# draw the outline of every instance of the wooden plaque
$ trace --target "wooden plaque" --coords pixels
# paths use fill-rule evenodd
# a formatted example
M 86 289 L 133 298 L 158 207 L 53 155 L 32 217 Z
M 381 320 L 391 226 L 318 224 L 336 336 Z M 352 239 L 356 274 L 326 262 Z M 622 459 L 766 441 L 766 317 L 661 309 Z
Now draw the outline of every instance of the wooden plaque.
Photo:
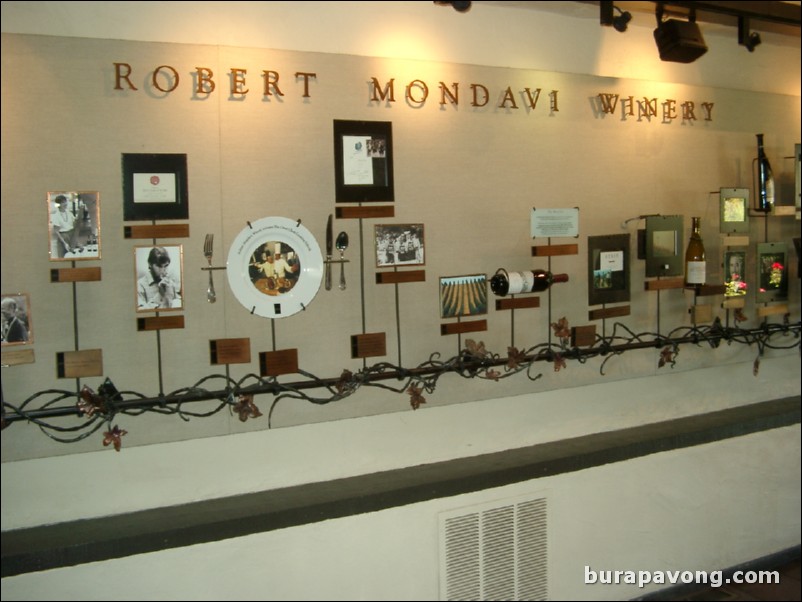
M 129 239 L 148 239 L 171 238 L 189 238 L 189 224 L 155 224 L 157 225 L 124 226 L 124 238 Z
M 722 246 L 727 247 L 745 247 L 749 246 L 749 236 L 721 236 Z
M 84 268 L 65 268 L 51 269 L 51 282 L 55 283 L 72 282 L 80 282 L 101 281 L 101 267 L 86 267 Z
M 594 310 L 589 311 L 589 319 L 594 320 L 625 316 L 630 315 L 630 305 L 619 306 Z
M 722 309 L 736 309 L 745 307 L 745 299 L 744 295 L 739 297 L 735 297 L 725 298 L 721 305 Z
M 410 270 L 408 271 L 376 272 L 376 284 L 388 284 L 414 282 L 420 282 L 425 281 L 425 270 Z
M 369 333 L 351 336 L 351 352 L 352 358 L 356 358 L 377 357 L 386 355 L 386 333 Z
M 89 350 L 66 352 L 59 352 L 56 354 L 57 370 L 57 374 L 59 378 L 77 378 L 103 375 L 103 370 L 102 349 L 93 349 Z
M 210 361 L 212 365 L 247 363 L 251 362 L 250 342 L 250 338 L 231 338 L 229 339 L 219 339 L 210 341 Z
M 571 328 L 571 345 L 575 347 L 592 346 L 596 341 L 596 325 L 586 325 L 588 326 L 574 327 Z
M 513 297 L 497 299 L 495 304 L 496 310 L 508 310 L 524 308 L 540 308 L 540 297 L 536 296 L 525 296 L 523 297 Z
M 789 313 L 788 306 L 787 304 L 777 304 L 757 308 L 757 313 L 758 317 L 764 317 L 772 315 L 784 314 Z
M 561 245 L 540 245 L 531 247 L 531 252 L 533 257 L 553 256 L 578 255 L 578 244 L 563 244 Z
M 487 330 L 487 320 L 475 320 L 477 321 L 462 322 L 443 324 L 441 326 L 441 335 L 461 334 L 461 333 L 485 331 Z
M 689 310 L 693 324 L 711 322 L 713 318 L 712 305 L 693 305 Z
M 644 286 L 645 290 L 650 291 L 672 289 L 679 289 L 684 288 L 684 278 L 679 277 L 677 278 L 666 278 L 662 279 L 645 281 Z
M 292 349 L 281 350 L 270 352 L 260 352 L 259 356 L 260 376 L 278 376 L 284 374 L 298 373 L 298 350 L 294 348 Z
M 10 366 L 33 363 L 35 362 L 34 349 L 20 349 L 22 350 L 2 351 L 2 363 L 3 367 Z
M 376 205 L 378 206 L 340 206 L 336 207 L 335 212 L 337 219 L 343 219 L 382 218 L 394 217 L 394 206 L 390 205 L 386 206 Z
M 137 319 L 137 331 L 149 331 L 167 329 L 184 329 L 184 315 L 171 315 L 169 316 L 160 316 L 140 318 Z
M 698 291 L 696 295 L 701 296 L 724 295 L 726 291 L 726 285 L 723 284 L 719 285 L 706 284 L 700 286 Z

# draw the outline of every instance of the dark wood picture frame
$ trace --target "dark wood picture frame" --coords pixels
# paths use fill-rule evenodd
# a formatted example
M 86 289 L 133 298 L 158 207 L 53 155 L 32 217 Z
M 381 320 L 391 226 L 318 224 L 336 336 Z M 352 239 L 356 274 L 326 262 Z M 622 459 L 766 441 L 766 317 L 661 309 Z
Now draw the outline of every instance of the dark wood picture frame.
M 391 122 L 333 120 L 335 172 L 335 199 L 336 203 L 394 202 L 393 150 Z
M 630 300 L 630 234 L 618 234 L 616 235 L 592 236 L 588 237 L 588 302 L 590 306 L 611 303 L 626 302 Z
M 188 195 L 187 154 L 122 154 L 123 198 L 124 206 L 123 221 L 166 220 L 189 219 Z

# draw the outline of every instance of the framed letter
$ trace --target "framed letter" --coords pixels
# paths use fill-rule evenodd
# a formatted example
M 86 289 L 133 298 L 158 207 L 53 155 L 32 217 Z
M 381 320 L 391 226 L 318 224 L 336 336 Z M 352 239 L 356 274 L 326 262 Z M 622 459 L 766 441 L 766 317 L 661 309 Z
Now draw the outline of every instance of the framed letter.
M 124 221 L 183 219 L 188 219 L 188 201 L 187 156 L 183 154 L 122 154 Z
M 392 128 L 389 122 L 347 121 L 334 120 L 335 202 L 394 202 Z

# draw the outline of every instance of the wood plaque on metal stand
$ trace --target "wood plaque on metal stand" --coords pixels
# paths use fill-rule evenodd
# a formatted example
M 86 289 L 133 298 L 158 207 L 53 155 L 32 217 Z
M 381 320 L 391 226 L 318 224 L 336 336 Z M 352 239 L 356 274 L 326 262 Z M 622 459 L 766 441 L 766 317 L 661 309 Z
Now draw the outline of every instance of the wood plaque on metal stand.
M 359 335 L 353 335 L 351 338 L 351 354 L 352 358 L 357 358 L 378 357 L 386 355 L 386 334 L 382 332 L 378 333 L 367 333 Z
M 586 325 L 588 326 L 572 327 L 571 330 L 571 345 L 575 347 L 584 347 L 593 345 L 596 341 L 596 325 Z
M 523 297 L 513 297 L 497 299 L 495 305 L 496 310 L 508 310 L 530 308 L 540 308 L 540 298 L 537 296 L 525 296 Z
M 666 278 L 654 280 L 648 280 L 644 282 L 644 290 L 649 291 L 654 291 L 674 289 L 680 289 L 684 288 L 684 277 L 676 277 L 674 278 Z
M 214 365 L 248 363 L 251 361 L 250 338 L 231 338 L 225 339 L 210 340 L 210 362 Z
M 578 253 L 578 244 L 562 244 L 560 245 L 546 245 L 534 246 L 530 249 L 533 257 L 542 257 L 577 255 Z
M 593 320 L 604 319 L 616 317 L 621 317 L 630 315 L 630 305 L 624 306 L 608 307 L 589 311 L 588 319 Z
M 358 219 L 383 218 L 394 217 L 394 205 L 379 205 L 377 206 L 338 206 L 335 210 L 335 214 L 338 219 Z
M 441 325 L 441 335 L 463 334 L 469 332 L 478 332 L 487 330 L 487 320 L 479 320 L 467 322 L 460 322 L 444 324 Z
M 83 268 L 65 268 L 51 269 L 51 283 L 77 282 L 101 281 L 101 267 L 85 267 Z
M 277 376 L 285 374 L 298 373 L 298 352 L 297 348 L 266 352 L 259 352 L 259 358 L 260 376 Z
M 148 239 L 171 238 L 189 238 L 189 224 L 155 224 L 153 225 L 124 226 L 124 238 L 129 239 Z
M 137 320 L 137 331 L 148 331 L 170 329 L 184 329 L 184 315 L 171 315 L 169 316 L 159 316 L 139 318 Z
M 376 272 L 376 284 L 393 284 L 413 282 L 421 282 L 425 281 L 425 270 L 411 270 L 409 271 L 402 271 L 380 272 Z
M 20 349 L 22 350 L 4 351 L 2 353 L 2 367 L 26 364 L 35 363 L 34 349 Z
M 93 349 L 89 350 L 66 352 L 59 352 L 56 354 L 57 374 L 59 378 L 77 378 L 103 375 L 103 366 L 102 349 Z

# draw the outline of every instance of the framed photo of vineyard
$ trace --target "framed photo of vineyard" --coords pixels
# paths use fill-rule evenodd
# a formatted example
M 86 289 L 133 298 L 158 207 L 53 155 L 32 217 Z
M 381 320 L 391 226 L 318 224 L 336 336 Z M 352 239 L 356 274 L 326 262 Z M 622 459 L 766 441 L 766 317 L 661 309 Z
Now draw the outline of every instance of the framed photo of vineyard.
M 474 274 L 470 275 L 440 277 L 440 312 L 441 318 L 450 318 L 488 314 L 488 280 L 486 274 Z

